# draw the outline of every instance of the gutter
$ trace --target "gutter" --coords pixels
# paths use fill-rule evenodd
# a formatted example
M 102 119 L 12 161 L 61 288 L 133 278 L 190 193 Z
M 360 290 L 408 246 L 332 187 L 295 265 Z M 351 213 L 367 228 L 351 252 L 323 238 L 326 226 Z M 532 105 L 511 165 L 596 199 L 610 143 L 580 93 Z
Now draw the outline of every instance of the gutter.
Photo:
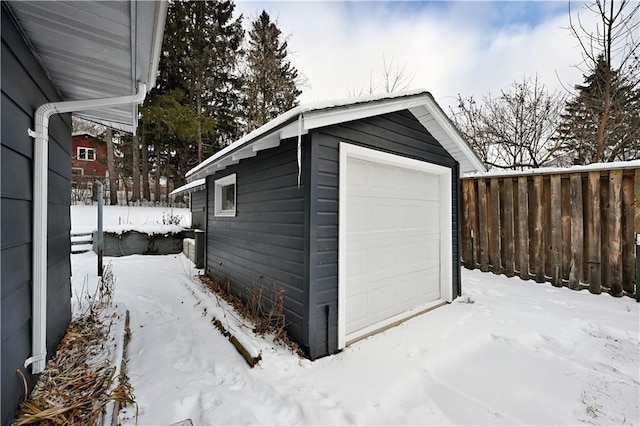
M 35 112 L 35 131 L 29 129 L 27 134 L 34 139 L 34 205 L 33 228 L 33 288 L 32 311 L 32 347 L 33 355 L 25 361 L 24 367 L 32 366 L 32 374 L 37 374 L 43 372 L 46 362 L 47 348 L 46 344 L 47 322 L 47 224 L 48 212 L 47 208 L 48 192 L 48 145 L 49 137 L 48 130 L 49 120 L 52 115 L 77 111 L 124 105 L 134 105 L 141 104 L 146 96 L 147 83 L 139 83 L 138 92 L 133 95 L 77 101 L 65 101 L 42 104 Z

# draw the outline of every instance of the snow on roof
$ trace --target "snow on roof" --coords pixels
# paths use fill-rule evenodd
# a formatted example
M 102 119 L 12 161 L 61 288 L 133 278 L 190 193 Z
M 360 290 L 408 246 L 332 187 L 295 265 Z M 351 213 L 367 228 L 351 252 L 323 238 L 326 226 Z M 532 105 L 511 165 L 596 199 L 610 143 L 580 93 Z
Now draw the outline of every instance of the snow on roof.
M 199 190 L 204 189 L 205 183 L 205 178 L 195 180 L 179 187 L 173 190 L 169 195 L 177 195 L 183 193 L 190 192 L 194 192 Z
M 467 173 L 462 177 L 469 178 L 480 177 L 485 178 L 509 176 L 537 175 L 542 174 L 547 174 L 570 173 L 620 169 L 631 169 L 640 168 L 640 160 L 632 160 L 630 161 L 624 161 L 604 163 L 594 163 L 587 165 L 579 165 L 567 167 L 545 167 L 522 170 L 497 170 L 484 173 Z
M 307 133 L 311 129 L 356 119 L 369 117 L 379 114 L 409 109 L 430 133 L 439 140 L 457 161 L 461 163 L 461 171 L 485 171 L 485 167 L 435 101 L 430 93 L 423 89 L 409 91 L 371 95 L 328 101 L 316 102 L 298 106 L 284 113 L 221 150 L 187 172 L 186 177 L 190 180 L 206 176 L 208 170 L 229 156 L 247 145 L 260 141 L 279 132 L 279 140 Z M 237 160 L 232 159 L 232 164 L 252 154 L 239 155 Z M 266 144 L 268 148 L 276 145 Z M 255 151 L 267 148 L 256 148 Z

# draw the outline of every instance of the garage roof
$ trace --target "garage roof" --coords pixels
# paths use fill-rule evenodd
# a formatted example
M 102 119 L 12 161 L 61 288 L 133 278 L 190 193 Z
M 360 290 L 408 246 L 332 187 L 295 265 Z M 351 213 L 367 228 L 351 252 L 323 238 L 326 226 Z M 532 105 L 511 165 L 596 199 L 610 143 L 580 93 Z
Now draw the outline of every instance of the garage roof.
M 255 156 L 258 151 L 278 146 L 281 140 L 305 134 L 313 129 L 387 113 L 405 110 L 409 110 L 431 135 L 439 141 L 442 145 L 460 165 L 461 173 L 486 171 L 485 167 L 428 91 L 420 89 L 415 91 L 377 95 L 301 105 L 286 112 L 223 149 L 189 171 L 186 175 L 188 182 L 201 178 L 238 162 L 244 158 Z
M 137 82 L 146 83 L 149 89 L 154 86 L 158 67 L 167 8 L 166 1 L 8 1 L 9 8 L 25 38 L 64 101 L 81 100 L 132 95 L 137 92 Z M 75 115 L 118 129 L 130 132 L 136 127 L 138 114 L 137 106 L 128 105 L 97 110 L 78 111 Z

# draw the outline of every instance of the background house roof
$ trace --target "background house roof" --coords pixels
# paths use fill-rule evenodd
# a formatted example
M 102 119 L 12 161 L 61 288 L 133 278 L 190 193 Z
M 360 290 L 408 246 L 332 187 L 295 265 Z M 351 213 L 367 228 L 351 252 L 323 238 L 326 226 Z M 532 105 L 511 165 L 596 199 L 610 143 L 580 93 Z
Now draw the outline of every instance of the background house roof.
M 9 8 L 25 39 L 64 101 L 80 100 L 133 95 L 137 90 L 137 82 L 146 83 L 149 90 L 154 86 L 159 60 L 167 8 L 166 1 L 9 1 Z M 131 132 L 137 124 L 137 106 L 127 105 L 96 110 L 78 111 L 75 115 L 118 129 Z
M 443 146 L 460 165 L 462 173 L 487 170 L 453 124 L 435 101 L 429 92 L 421 89 L 407 92 L 374 95 L 301 105 L 286 112 L 223 149 L 186 173 L 187 181 L 196 180 L 239 161 L 244 158 L 255 156 L 258 151 L 278 146 L 281 140 L 305 134 L 310 130 L 349 121 L 408 109 L 416 118 Z

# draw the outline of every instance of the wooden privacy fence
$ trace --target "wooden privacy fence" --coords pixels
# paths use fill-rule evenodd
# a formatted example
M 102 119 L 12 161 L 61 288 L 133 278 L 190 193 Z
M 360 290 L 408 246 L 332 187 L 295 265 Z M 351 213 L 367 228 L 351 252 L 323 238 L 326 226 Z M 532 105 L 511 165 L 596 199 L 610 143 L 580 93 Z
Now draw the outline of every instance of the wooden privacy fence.
M 636 206 L 640 206 L 640 161 L 633 161 L 612 166 L 571 168 L 565 171 L 558 169 L 498 175 L 490 174 L 462 179 L 462 198 L 461 251 L 463 265 L 467 268 L 511 276 L 517 275 L 526 280 L 533 279 L 537 282 L 550 282 L 555 286 L 566 286 L 575 290 L 586 288 L 593 293 L 607 291 L 615 296 L 634 296 L 636 289 L 636 259 L 635 234 L 640 231 L 640 215 Z

